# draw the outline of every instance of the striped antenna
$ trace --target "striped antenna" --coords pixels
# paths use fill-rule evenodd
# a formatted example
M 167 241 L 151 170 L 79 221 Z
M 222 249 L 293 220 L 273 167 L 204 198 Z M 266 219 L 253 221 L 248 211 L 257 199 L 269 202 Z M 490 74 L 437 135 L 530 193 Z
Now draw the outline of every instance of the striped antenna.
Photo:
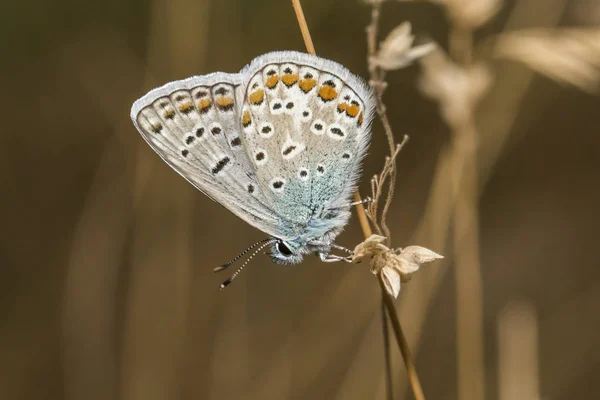
M 243 269 L 253 258 L 255 256 L 263 249 L 268 246 L 278 241 L 278 239 L 269 239 L 259 247 L 240 267 L 233 275 L 221 284 L 220 288 L 223 289 L 230 284 Z
M 214 268 L 214 272 L 219 272 L 229 267 L 230 266 L 247 253 L 251 250 L 257 246 L 266 242 L 272 240 L 272 238 L 268 238 L 257 242 L 248 247 L 248 248 L 235 257 L 227 263 L 220 266 Z

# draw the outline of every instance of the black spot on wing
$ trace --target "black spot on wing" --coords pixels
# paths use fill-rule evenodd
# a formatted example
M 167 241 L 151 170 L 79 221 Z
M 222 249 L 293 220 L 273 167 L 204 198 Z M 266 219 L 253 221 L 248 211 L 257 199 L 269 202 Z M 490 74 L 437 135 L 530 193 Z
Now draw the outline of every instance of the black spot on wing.
M 332 133 L 338 136 L 343 137 L 345 136 L 344 132 L 339 128 L 337 127 L 333 127 L 330 129 L 331 133 Z
M 157 124 L 152 125 L 151 129 L 153 133 L 157 134 L 160 133 L 163 129 L 163 125 L 159 123 L 155 123 Z
M 283 150 L 282 154 L 285 155 L 289 155 L 292 151 L 296 149 L 296 146 L 290 145 L 292 146 L 290 146 Z
M 212 173 L 215 174 L 219 173 L 230 161 L 229 157 L 224 157 L 223 159 L 219 160 L 215 166 L 212 170 Z

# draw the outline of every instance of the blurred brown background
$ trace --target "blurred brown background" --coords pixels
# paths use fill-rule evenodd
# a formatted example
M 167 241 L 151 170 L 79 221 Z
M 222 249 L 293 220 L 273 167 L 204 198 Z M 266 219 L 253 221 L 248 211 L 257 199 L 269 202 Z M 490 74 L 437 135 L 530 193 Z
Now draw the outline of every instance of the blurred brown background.
M 265 257 L 255 261 L 225 292 L 217 289 L 226 275 L 215 275 L 211 270 L 264 236 L 194 190 L 147 147 L 129 120 L 130 104 L 152 87 L 171 80 L 218 70 L 237 71 L 258 54 L 279 49 L 305 50 L 289 0 L 155 0 L 84 2 L 35 0 L 28 2 L 4 2 L 0 16 L 2 96 L 1 162 L 0 339 L 0 399 L 386 399 L 379 286 L 365 265 L 322 264 L 315 258 L 289 269 L 273 265 Z M 486 399 L 600 399 L 600 257 L 597 253 L 600 194 L 600 102 L 598 96 L 535 74 L 520 64 L 496 59 L 489 63 L 496 80 L 478 108 L 480 188 L 480 254 L 483 296 L 472 300 L 483 307 L 482 330 Z M 412 138 L 399 157 L 398 187 L 390 221 L 396 247 L 419 243 L 447 256 L 447 260 L 429 265 L 403 287 L 397 305 L 427 399 L 458 399 L 456 297 L 451 229 L 426 211 L 439 158 L 452 137 L 434 102 L 422 96 L 416 86 L 420 66 L 389 73 L 385 99 L 396 135 L 407 134 Z M 341 62 L 359 75 L 366 76 L 364 27 L 369 23 L 369 6 L 354 0 L 302 1 L 318 55 Z M 501 11 L 475 35 L 483 41 L 508 28 L 594 26 L 600 22 L 600 6 L 595 1 L 521 0 L 504 2 Z M 412 21 L 413 30 L 446 46 L 449 27 L 445 13 L 433 4 L 389 2 L 381 22 L 381 38 L 402 21 Z M 378 172 L 388 148 L 378 123 L 365 168 L 365 178 Z M 411 398 L 402 363 L 392 340 L 394 398 Z M 337 243 L 351 248 L 363 239 L 355 217 Z M 437 203 L 443 206 L 449 197 L 442 187 Z M 368 179 L 363 179 L 361 191 L 368 191 Z

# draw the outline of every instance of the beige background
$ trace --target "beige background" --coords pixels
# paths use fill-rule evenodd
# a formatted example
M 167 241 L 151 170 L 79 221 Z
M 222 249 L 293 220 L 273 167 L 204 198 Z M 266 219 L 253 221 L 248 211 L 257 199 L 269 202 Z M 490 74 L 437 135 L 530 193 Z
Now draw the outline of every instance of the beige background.
M 366 265 L 322 264 L 315 258 L 289 269 L 273 265 L 264 257 L 256 261 L 223 293 L 217 287 L 228 275 L 214 275 L 212 269 L 264 236 L 194 190 L 146 146 L 129 120 L 130 103 L 157 84 L 215 70 L 236 71 L 258 54 L 277 49 L 304 49 L 289 1 L 207 0 L 65 1 L 34 1 L 5 3 L 0 18 L 2 113 L 0 171 L 2 236 L 0 242 L 0 399 L 385 399 L 385 389 L 379 289 Z M 483 295 L 483 316 L 486 398 L 590 399 L 600 397 L 600 257 L 597 252 L 600 193 L 600 102 L 596 97 L 531 74 L 521 65 L 500 61 L 491 64 L 498 80 L 483 103 L 477 122 L 491 136 L 512 106 L 518 108 L 505 146 L 497 161 L 482 147 L 481 252 Z M 417 243 L 449 256 L 447 262 L 433 263 L 404 287 L 397 303 L 427 399 L 457 399 L 454 266 L 448 245 L 438 249 L 433 238 L 451 233 L 432 231 Z M 449 140 L 449 132 L 434 103 L 420 95 L 415 85 L 420 69 L 416 66 L 390 74 L 386 102 L 396 135 L 407 134 L 412 138 L 399 158 L 397 195 L 389 221 L 397 247 L 409 244 L 424 214 L 438 157 Z M 368 8 L 357 1 L 303 1 L 317 52 L 366 76 L 364 28 L 369 18 Z M 387 4 L 381 31 L 386 33 L 403 20 L 411 20 L 416 33 L 427 34 L 445 45 L 448 27 L 444 14 L 432 5 Z M 368 177 L 380 170 L 387 146 L 378 123 L 364 173 Z M 401 362 L 393 345 L 395 398 L 409 398 Z M 577 17 L 578 1 L 570 1 L 555 23 L 567 25 L 595 22 Z M 502 31 L 514 4 L 510 3 L 477 37 Z M 355 216 L 338 243 L 351 248 L 362 239 Z M 542 24 L 534 13 L 522 26 Z M 541 11 L 546 0 L 536 0 Z

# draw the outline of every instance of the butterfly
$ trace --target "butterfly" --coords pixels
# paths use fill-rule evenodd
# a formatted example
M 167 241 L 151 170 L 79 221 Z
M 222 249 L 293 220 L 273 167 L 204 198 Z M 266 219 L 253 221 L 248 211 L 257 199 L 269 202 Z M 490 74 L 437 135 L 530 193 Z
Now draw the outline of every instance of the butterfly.
M 305 255 L 316 254 L 325 262 L 349 261 L 349 257 L 330 254 L 333 248 L 353 253 L 333 243 L 350 218 L 351 198 L 360 175 L 361 165 L 370 141 L 370 127 L 374 112 L 374 96 L 370 87 L 361 79 L 340 64 L 320 57 L 294 51 L 276 51 L 259 56 L 237 74 L 217 72 L 172 82 L 152 90 L 133 104 L 131 111 L 132 121 L 144 139 L 163 160 L 200 191 L 270 237 L 251 246 L 231 261 L 215 270 L 222 271 L 252 249 L 256 249 L 237 272 L 220 287 L 228 285 L 255 254 L 267 248 L 272 261 L 281 264 L 300 263 Z

